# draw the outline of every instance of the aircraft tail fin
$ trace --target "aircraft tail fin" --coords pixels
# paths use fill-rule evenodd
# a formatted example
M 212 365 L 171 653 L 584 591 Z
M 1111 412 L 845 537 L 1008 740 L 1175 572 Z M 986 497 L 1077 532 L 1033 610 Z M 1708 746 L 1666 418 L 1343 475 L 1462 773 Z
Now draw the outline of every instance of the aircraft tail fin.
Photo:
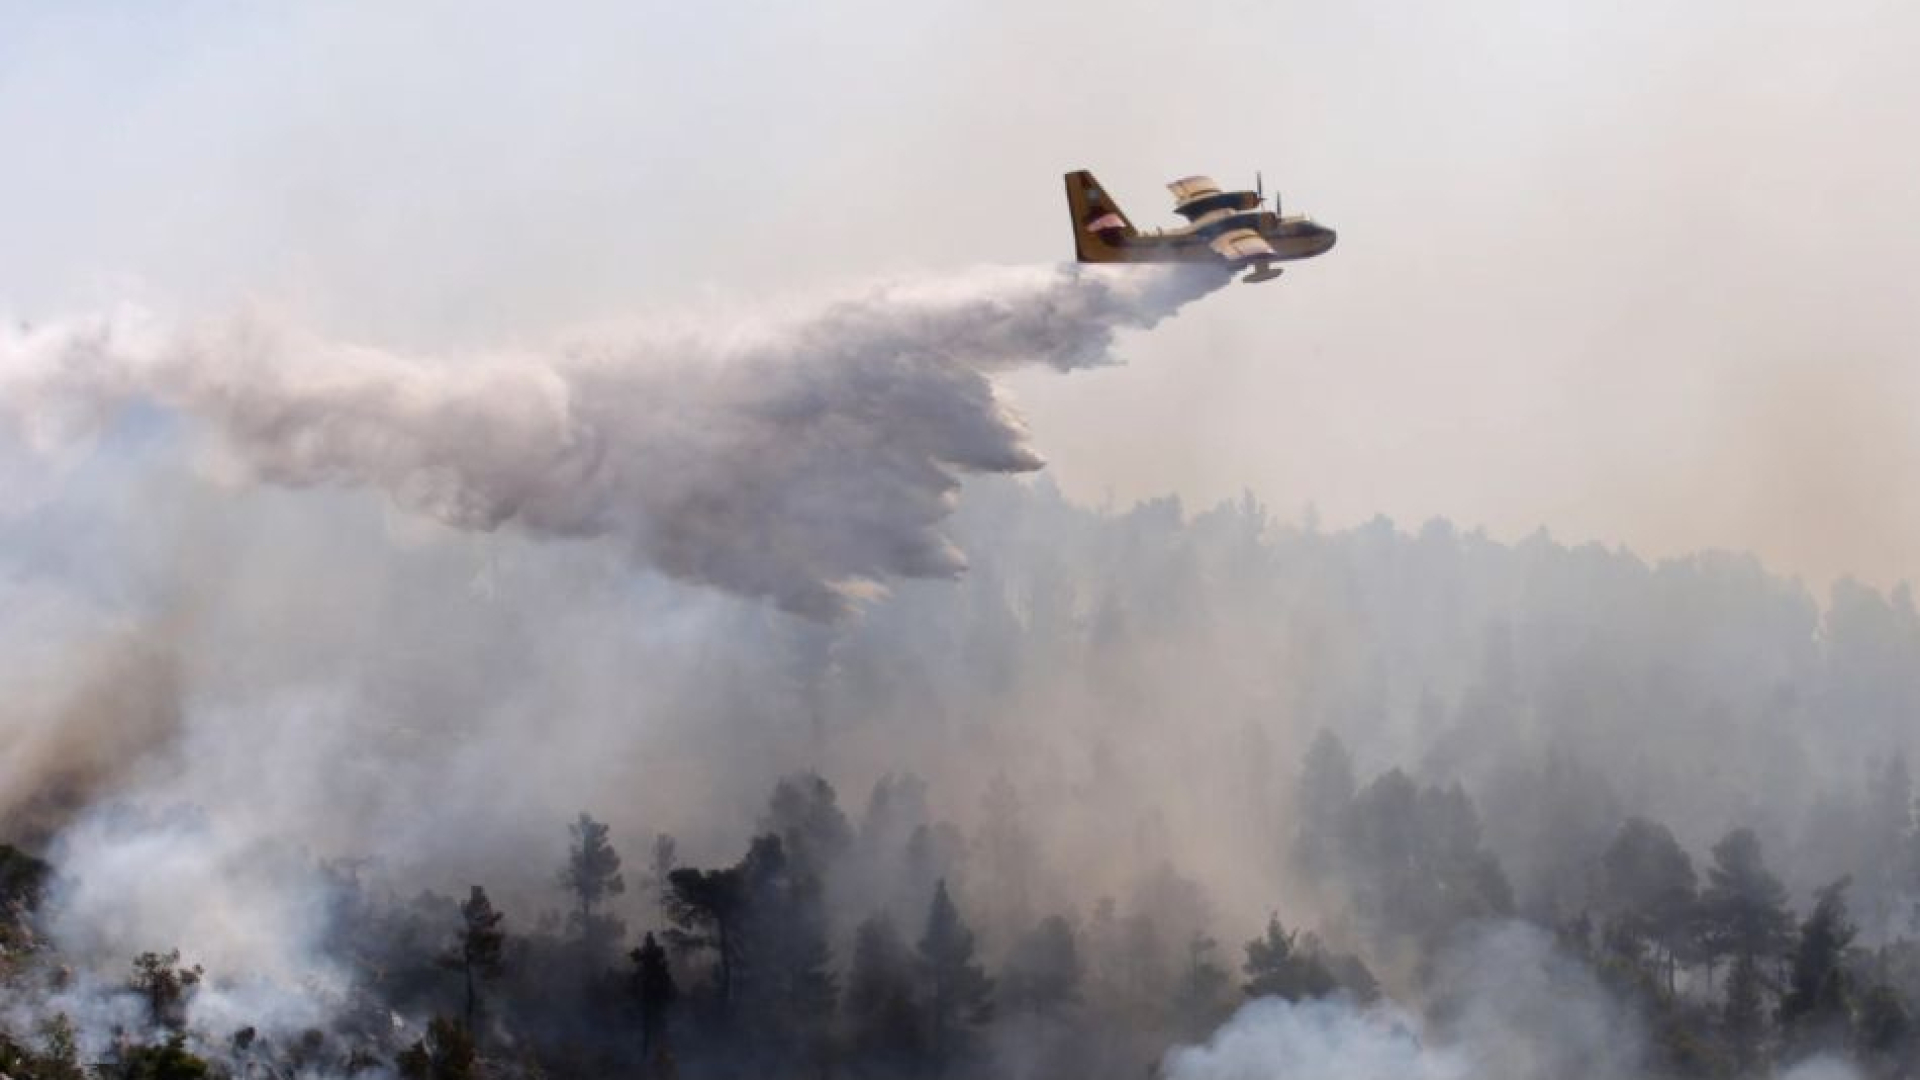
M 1076 256 L 1080 262 L 1102 262 L 1125 261 L 1117 246 L 1123 237 L 1137 235 L 1137 231 L 1114 200 L 1105 191 L 1089 171 L 1082 170 L 1065 174 L 1065 184 L 1074 233 Z

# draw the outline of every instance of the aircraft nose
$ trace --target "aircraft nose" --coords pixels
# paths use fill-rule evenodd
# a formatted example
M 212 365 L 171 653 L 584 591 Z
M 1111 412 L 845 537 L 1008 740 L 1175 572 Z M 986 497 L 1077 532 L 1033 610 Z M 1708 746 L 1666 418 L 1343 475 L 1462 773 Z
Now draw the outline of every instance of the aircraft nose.
M 1337 232 L 1331 228 L 1319 227 L 1319 241 L 1318 246 L 1320 251 L 1324 252 L 1334 247 L 1337 241 Z

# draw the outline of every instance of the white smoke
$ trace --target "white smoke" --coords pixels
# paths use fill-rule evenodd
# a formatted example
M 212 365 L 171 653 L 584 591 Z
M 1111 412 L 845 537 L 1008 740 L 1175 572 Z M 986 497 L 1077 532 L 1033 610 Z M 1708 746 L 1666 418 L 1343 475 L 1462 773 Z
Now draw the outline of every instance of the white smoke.
M 1291 1003 L 1273 998 L 1256 1000 L 1244 1006 L 1203 1045 L 1175 1049 L 1165 1059 L 1166 1080 L 1276 1080 L 1301 1076 L 1327 1080 L 1534 1080 L 1571 1077 L 1616 1080 L 1642 1075 L 1643 1037 L 1639 1021 L 1599 984 L 1588 967 L 1562 954 L 1538 928 L 1517 921 L 1475 928 L 1439 957 L 1431 984 L 1438 989 L 1419 1017 L 1391 1003 L 1364 1008 L 1343 997 Z
M 551 352 L 437 358 L 329 342 L 255 318 L 179 329 L 135 311 L 0 333 L 0 415 L 38 448 L 54 448 L 102 431 L 128 405 L 145 401 L 186 413 L 212 428 L 248 475 L 273 484 L 375 486 L 408 508 L 461 528 L 490 529 L 511 523 L 543 536 L 617 536 L 641 564 L 816 618 L 835 617 L 894 578 L 953 577 L 966 561 L 941 532 L 962 474 L 1039 468 L 1022 424 L 997 395 L 992 374 L 1036 363 L 1064 370 L 1106 362 L 1116 328 L 1148 328 L 1228 279 L 1213 269 L 1067 267 L 990 269 L 937 280 L 881 286 L 789 318 L 750 317 L 733 326 L 667 334 L 656 329 L 572 342 Z
M 1463 1080 L 1472 1073 L 1469 1060 L 1453 1050 L 1426 1046 L 1418 1019 L 1391 1005 L 1362 1010 L 1344 998 L 1309 1000 L 1295 1004 L 1279 998 L 1260 998 L 1246 1004 L 1205 1045 L 1179 1048 L 1169 1053 L 1164 1070 L 1167 1080 L 1280 1080 L 1284 1077 L 1309 1077 L 1324 1080 Z
M 1149 327 L 1227 280 L 1213 272 L 1065 267 L 996 269 L 876 288 L 775 315 L 761 309 L 731 323 L 601 331 L 546 350 L 438 357 L 330 342 L 259 316 L 186 326 L 134 310 L 0 331 L 0 431 L 73 465 L 131 409 L 175 412 L 244 478 L 290 488 L 373 487 L 407 509 L 462 529 L 515 527 L 534 537 L 611 537 L 641 566 L 820 619 L 842 614 L 894 578 L 953 576 L 965 562 L 941 532 L 964 474 L 1037 469 L 1024 427 L 995 393 L 994 374 L 1032 363 L 1066 370 L 1109 361 L 1116 330 Z M 196 620 L 191 588 L 159 587 L 152 604 L 115 593 L 99 613 L 49 584 L 34 592 L 0 578 L 4 654 L 34 660 L 0 720 L 26 757 L 0 774 L 0 812 L 37 811 L 60 830 L 48 853 L 59 869 L 46 927 L 78 979 L 63 1004 L 93 1040 L 133 1009 L 121 988 L 134 953 L 177 947 L 209 971 L 192 1016 L 206 1030 L 300 1031 L 336 1007 L 346 980 L 321 945 L 329 914 L 313 861 L 338 849 L 388 854 L 418 846 L 392 832 L 440 821 L 386 753 L 409 737 L 356 682 L 356 668 L 303 656 L 292 688 L 249 669 L 235 650 L 287 596 L 270 590 L 225 615 Z M 502 757 L 521 757 L 523 716 L 506 709 L 497 717 L 461 716 L 460 741 L 475 762 L 444 761 L 436 796 L 471 809 L 471 790 L 498 791 Z M 326 539 L 339 565 L 355 564 L 350 525 L 342 521 Z M 158 583 L 209 579 L 166 556 Z M 551 628 L 554 607 L 517 603 L 518 616 Z M 305 499 L 301 522 L 328 521 L 325 499 Z M 328 845 L 317 822 L 332 815 L 345 839 Z M 254 594 L 222 577 L 226 600 Z M 162 516 L 195 520 L 202 511 L 182 506 Z M 464 767 L 486 775 L 464 786 Z
M 1788 1065 L 1780 1071 L 1781 1080 L 1862 1080 L 1862 1072 L 1851 1063 L 1830 1055 L 1819 1055 Z

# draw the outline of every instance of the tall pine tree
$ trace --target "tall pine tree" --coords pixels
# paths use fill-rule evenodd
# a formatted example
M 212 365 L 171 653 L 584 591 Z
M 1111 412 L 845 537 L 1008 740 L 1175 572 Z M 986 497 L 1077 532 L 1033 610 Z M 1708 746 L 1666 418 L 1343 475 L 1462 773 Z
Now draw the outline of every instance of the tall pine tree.
M 856 929 L 843 1006 L 855 1056 L 884 1075 L 911 1072 L 920 1062 L 924 1051 L 913 955 L 909 952 L 892 920 L 882 913 L 864 920 Z
M 617 941 L 624 929 L 618 920 L 598 913 L 601 903 L 626 891 L 620 857 L 608 840 L 609 827 L 583 812 L 569 828 L 572 839 L 567 861 L 559 875 L 560 884 L 573 896 L 574 906 L 568 917 L 568 925 L 581 944 L 584 958 L 590 965 L 610 943 Z
M 1244 970 L 1248 979 L 1242 990 L 1249 998 L 1278 997 L 1291 1001 L 1323 996 L 1339 988 L 1338 982 L 1318 957 L 1309 951 L 1298 948 L 1295 933 L 1286 931 L 1275 914 L 1270 917 L 1264 936 L 1247 943 Z
M 1845 965 L 1845 955 L 1858 931 L 1850 919 L 1845 894 L 1850 881 L 1844 878 L 1817 891 L 1815 908 L 1801 925 L 1788 980 L 1779 1011 L 1781 1026 L 1790 1046 L 1803 1053 L 1843 1049 L 1851 1040 L 1853 998 L 1850 975 Z
M 1786 888 L 1766 865 L 1760 841 L 1750 829 L 1734 829 L 1712 848 L 1713 863 L 1708 869 L 1706 886 L 1699 897 L 1704 949 L 1709 959 L 1725 957 L 1771 962 L 1784 954 L 1792 937 L 1792 919 L 1786 905 Z
M 664 1053 L 664 1033 L 669 1012 L 678 998 L 678 992 L 665 949 L 652 933 L 646 933 L 642 943 L 628 954 L 632 962 L 631 987 L 640 1014 L 642 1058 L 649 1066 Z
M 461 971 L 464 981 L 464 1022 L 469 1031 L 476 1031 L 480 1009 L 479 980 L 498 978 L 504 970 L 503 955 L 506 935 L 502 926 L 505 917 L 493 907 L 482 886 L 475 885 L 470 887 L 470 896 L 460 907 L 462 924 L 453 947 L 441 962 L 447 966 Z
M 974 958 L 975 946 L 973 933 L 962 920 L 949 895 L 945 879 L 938 881 L 918 948 L 924 986 L 929 1049 L 934 1069 L 940 1072 L 966 1049 L 972 1031 L 992 1019 L 992 981 Z

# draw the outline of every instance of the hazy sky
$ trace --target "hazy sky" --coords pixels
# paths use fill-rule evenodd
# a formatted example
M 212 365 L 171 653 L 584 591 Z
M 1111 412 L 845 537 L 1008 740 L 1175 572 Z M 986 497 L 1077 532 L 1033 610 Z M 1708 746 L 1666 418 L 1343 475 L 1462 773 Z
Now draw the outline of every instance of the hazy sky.
M 29 320 L 131 300 L 171 312 L 223 313 L 247 303 L 283 310 L 330 333 L 388 344 L 481 346 L 542 340 L 578 322 L 712 309 L 893 274 L 1070 257 L 1059 174 L 1092 167 L 1142 224 L 1168 216 L 1163 181 L 1195 171 L 1267 184 L 1341 233 L 1340 247 L 1270 286 L 1233 288 L 1124 346 L 1127 366 L 1094 373 L 1020 375 L 1010 388 L 1063 487 L 1091 498 L 1179 493 L 1197 504 L 1250 489 L 1289 515 L 1312 503 L 1329 526 L 1385 513 L 1410 526 L 1437 514 L 1511 538 L 1536 528 L 1661 554 L 1703 546 L 1747 548 L 1815 581 L 1848 569 L 1878 584 L 1920 575 L 1920 372 L 1909 347 L 1920 327 L 1919 8 L 1895 3 L 1129 3 L 966 3 L 484 5 L 0 4 L 0 309 Z

